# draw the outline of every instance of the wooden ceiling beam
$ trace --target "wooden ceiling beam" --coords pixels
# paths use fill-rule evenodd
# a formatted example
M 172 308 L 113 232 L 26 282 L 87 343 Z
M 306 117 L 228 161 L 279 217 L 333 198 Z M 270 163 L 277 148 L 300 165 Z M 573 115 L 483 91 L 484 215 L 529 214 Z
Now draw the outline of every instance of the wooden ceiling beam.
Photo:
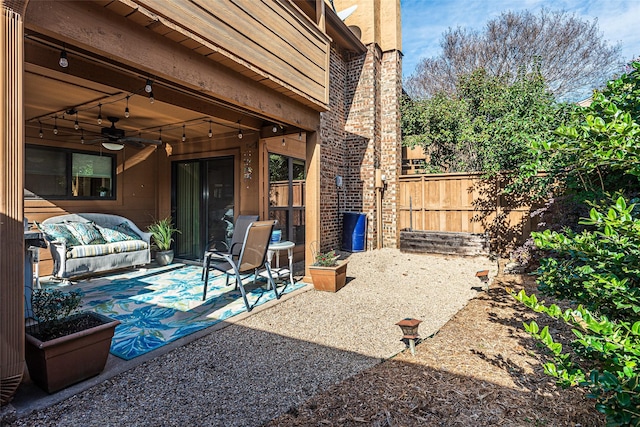
M 54 2 L 30 2 L 25 18 L 25 28 L 33 30 L 109 59 L 158 78 L 211 98 L 218 99 L 227 104 L 237 106 L 254 114 L 304 129 L 313 130 L 319 127 L 319 113 L 297 101 L 270 89 L 176 43 L 102 7 L 98 7 L 90 2 L 58 1 Z
M 205 99 L 197 98 L 155 82 L 153 90 L 156 100 L 180 107 L 206 115 L 215 117 L 231 125 L 241 119 L 244 128 L 258 129 L 262 126 L 263 120 L 215 104 Z M 141 77 L 116 69 L 104 65 L 97 61 L 92 61 L 81 56 L 70 56 L 72 64 L 63 72 L 67 75 L 88 80 L 117 89 L 123 92 L 136 93 L 144 86 L 145 80 Z M 57 65 L 58 57 L 58 52 L 32 41 L 26 41 L 25 46 L 25 62 L 45 69 L 50 68 L 53 63 Z

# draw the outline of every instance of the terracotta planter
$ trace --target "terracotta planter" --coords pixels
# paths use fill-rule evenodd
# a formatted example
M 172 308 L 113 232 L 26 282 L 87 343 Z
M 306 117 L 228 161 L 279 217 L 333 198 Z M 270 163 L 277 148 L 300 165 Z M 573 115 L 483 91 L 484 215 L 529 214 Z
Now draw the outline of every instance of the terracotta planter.
M 344 261 L 337 266 L 333 267 L 310 266 L 309 268 L 313 283 L 316 290 L 332 292 L 336 292 L 346 285 L 346 274 L 348 261 Z
M 50 394 L 76 383 L 99 374 L 103 370 L 107 360 L 115 327 L 121 322 L 96 313 L 83 313 L 99 319 L 103 324 L 62 337 L 43 342 L 26 332 L 25 345 L 25 358 L 31 379 Z
M 169 250 L 165 251 L 159 251 L 155 253 L 155 259 L 158 265 L 163 266 L 164 266 L 168 265 L 172 263 L 174 258 L 174 251 L 172 250 Z

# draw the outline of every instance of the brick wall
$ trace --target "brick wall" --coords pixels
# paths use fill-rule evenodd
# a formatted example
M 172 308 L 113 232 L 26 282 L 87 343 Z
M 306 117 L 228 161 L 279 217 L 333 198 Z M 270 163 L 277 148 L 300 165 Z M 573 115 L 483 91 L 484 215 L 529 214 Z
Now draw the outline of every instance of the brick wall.
M 329 96 L 330 110 L 321 114 L 320 128 L 321 140 L 320 215 L 321 250 L 340 249 L 341 245 L 341 217 L 339 213 L 341 209 L 338 204 L 344 205 L 343 194 L 337 189 L 335 176 L 345 176 L 345 148 L 344 142 L 345 136 L 344 125 L 345 110 L 344 106 L 346 74 L 346 65 L 343 59 L 344 54 L 336 50 L 334 45 L 331 52 L 330 67 L 330 92 Z
M 365 249 L 369 250 L 377 248 L 377 228 L 375 177 L 375 169 L 380 168 L 387 178 L 387 184 L 383 192 L 382 211 L 383 246 L 397 247 L 397 223 L 396 219 L 397 177 L 400 173 L 401 161 L 399 100 L 401 93 L 401 53 L 396 51 L 382 53 L 377 45 L 369 45 L 364 55 L 356 55 L 333 48 L 331 53 L 330 76 L 330 110 L 321 115 L 321 195 L 320 209 L 321 229 L 321 250 L 339 249 L 342 242 L 342 212 L 361 212 L 367 215 L 367 228 Z M 336 187 L 336 179 L 338 175 L 343 177 L 343 188 Z
M 382 57 L 381 76 L 381 109 L 382 113 L 381 122 L 381 165 L 382 173 L 387 177 L 383 195 L 382 203 L 383 231 L 383 247 L 399 247 L 398 217 L 399 185 L 398 178 L 401 174 L 402 151 L 401 142 L 401 125 L 400 102 L 402 94 L 402 54 L 398 51 L 389 51 L 384 53 Z

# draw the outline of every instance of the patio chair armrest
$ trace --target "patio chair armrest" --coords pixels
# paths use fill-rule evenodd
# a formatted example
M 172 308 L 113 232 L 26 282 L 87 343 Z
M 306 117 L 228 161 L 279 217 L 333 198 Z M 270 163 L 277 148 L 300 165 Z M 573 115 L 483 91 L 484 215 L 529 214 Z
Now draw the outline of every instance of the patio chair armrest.
M 242 242 L 235 242 L 237 243 L 233 243 L 230 248 L 229 253 L 235 256 L 237 256 L 239 255 L 242 248 Z

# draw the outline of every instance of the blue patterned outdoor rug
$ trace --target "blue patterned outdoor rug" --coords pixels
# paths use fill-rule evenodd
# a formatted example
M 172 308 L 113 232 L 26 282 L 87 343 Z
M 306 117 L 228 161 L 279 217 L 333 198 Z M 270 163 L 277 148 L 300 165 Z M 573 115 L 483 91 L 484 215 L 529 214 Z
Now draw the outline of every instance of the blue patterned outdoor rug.
M 214 277 L 210 276 L 206 300 L 202 302 L 203 282 L 201 278 L 202 267 L 189 265 L 169 270 L 134 272 L 97 278 L 79 284 L 76 288 L 83 292 L 82 310 L 90 310 L 121 321 L 115 332 L 111 347 L 111 353 L 125 360 L 129 360 L 158 348 L 180 338 L 213 325 L 232 316 L 246 311 L 239 289 L 234 289 L 233 280 L 230 280 L 231 285 L 225 287 L 225 279 L 223 275 Z M 275 298 L 273 290 L 267 289 L 264 281 L 258 281 L 254 286 L 251 278 L 244 281 L 250 306 L 263 304 Z M 287 293 L 305 286 L 303 282 L 287 283 L 283 291 L 283 284 L 278 285 L 279 292 Z

